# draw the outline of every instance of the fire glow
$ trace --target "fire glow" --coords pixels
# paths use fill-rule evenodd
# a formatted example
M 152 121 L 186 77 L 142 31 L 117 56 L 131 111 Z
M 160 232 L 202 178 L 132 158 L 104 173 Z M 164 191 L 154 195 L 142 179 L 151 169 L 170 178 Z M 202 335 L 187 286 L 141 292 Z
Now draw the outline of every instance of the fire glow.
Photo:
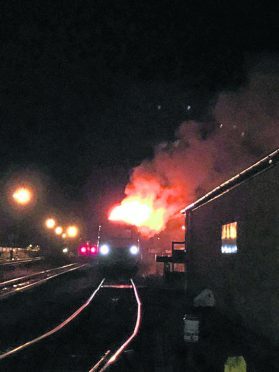
M 167 210 L 162 207 L 157 207 L 153 198 L 149 196 L 150 197 L 142 197 L 138 195 L 132 195 L 126 197 L 121 203 L 121 204 L 114 207 L 110 213 L 109 220 L 114 221 L 118 221 L 126 223 L 138 227 L 141 232 L 147 234 L 152 231 L 157 232 L 162 230 L 165 225 L 166 218 L 167 214 Z
M 264 72 L 260 74 L 255 70 L 250 73 L 249 85 L 244 89 L 237 92 L 221 93 L 212 112 L 214 120 L 207 123 L 203 122 L 188 121 L 181 124 L 176 132 L 174 141 L 161 143 L 154 150 L 154 158 L 143 162 L 134 168 L 124 192 L 126 196 L 122 202 L 112 210 L 109 219 L 115 221 L 121 221 L 138 227 L 138 231 L 146 237 L 154 237 L 157 233 L 170 230 L 176 225 L 176 237 L 183 232 L 181 228 L 182 222 L 180 210 L 250 165 L 256 161 L 255 148 L 259 149 L 256 156 L 263 156 L 277 148 L 279 131 L 278 120 L 278 90 L 269 88 L 278 85 L 278 75 Z

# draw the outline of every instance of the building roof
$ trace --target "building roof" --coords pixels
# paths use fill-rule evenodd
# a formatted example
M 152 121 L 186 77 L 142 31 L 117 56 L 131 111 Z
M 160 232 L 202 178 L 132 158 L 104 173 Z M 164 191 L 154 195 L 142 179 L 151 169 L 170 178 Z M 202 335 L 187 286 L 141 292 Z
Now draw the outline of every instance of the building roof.
M 217 197 L 240 184 L 250 178 L 266 170 L 275 166 L 279 161 L 279 148 L 274 151 L 254 164 L 215 188 L 196 201 L 185 207 L 180 213 L 185 213 L 190 210 L 192 210 L 204 204 Z

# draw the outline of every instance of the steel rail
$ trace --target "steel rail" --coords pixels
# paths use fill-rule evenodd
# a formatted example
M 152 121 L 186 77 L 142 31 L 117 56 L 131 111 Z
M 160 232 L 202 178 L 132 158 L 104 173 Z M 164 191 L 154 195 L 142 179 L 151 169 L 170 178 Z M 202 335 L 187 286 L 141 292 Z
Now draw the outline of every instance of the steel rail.
M 37 286 L 39 286 L 43 284 L 49 280 L 53 279 L 61 275 L 67 274 L 68 273 L 72 271 L 78 270 L 87 265 L 88 264 L 82 264 L 82 265 L 71 268 L 58 273 L 36 281 L 14 289 L 14 290 L 6 292 L 7 293 L 0 294 L 0 300 L 7 298 L 16 294 L 33 288 Z M 25 282 L 21 283 L 24 284 L 24 283 Z
M 37 276 L 41 275 L 46 274 L 53 271 L 62 269 L 79 264 L 77 263 L 73 263 L 71 264 L 66 265 L 59 267 L 54 268 L 46 270 L 45 270 L 31 274 L 20 277 L 15 278 L 2 282 L 0 282 L 0 287 L 4 287 L 8 285 L 23 281 L 24 280 L 30 279 Z
M 59 331 L 63 328 L 80 314 L 92 301 L 102 286 L 102 285 L 105 280 L 105 278 L 102 280 L 98 286 L 84 304 L 80 307 L 71 315 L 65 320 L 54 328 L 43 334 L 25 343 L 6 352 L 2 354 L 0 354 L 0 360 L 2 360 L 15 354 L 27 348 L 28 347 L 33 345 L 54 334 Z
M 27 263 L 37 262 L 44 259 L 42 258 L 44 257 L 37 257 L 39 258 L 34 258 L 21 260 L 17 260 L 5 262 L 0 262 L 0 266 L 13 266 L 22 264 Z
M 109 368 L 113 363 L 115 363 L 120 356 L 125 350 L 135 337 L 137 336 L 139 329 L 142 317 L 142 303 L 141 303 L 137 289 L 132 279 L 130 279 L 133 288 L 137 303 L 138 307 L 137 308 L 137 318 L 136 323 L 134 329 L 132 333 L 124 343 L 113 353 L 109 350 L 105 353 L 105 354 L 94 366 L 90 368 L 89 372 L 94 372 L 98 371 L 102 372 Z M 105 364 L 102 368 L 101 365 L 105 363 Z M 123 288 L 127 288 L 125 285 Z

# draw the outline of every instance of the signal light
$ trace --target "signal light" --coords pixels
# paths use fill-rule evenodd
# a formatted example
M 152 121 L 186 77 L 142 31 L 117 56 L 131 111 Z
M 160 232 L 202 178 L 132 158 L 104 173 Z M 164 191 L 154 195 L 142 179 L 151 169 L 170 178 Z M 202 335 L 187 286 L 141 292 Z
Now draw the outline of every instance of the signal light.
M 81 247 L 81 250 L 80 248 L 81 253 L 86 253 L 86 247 Z

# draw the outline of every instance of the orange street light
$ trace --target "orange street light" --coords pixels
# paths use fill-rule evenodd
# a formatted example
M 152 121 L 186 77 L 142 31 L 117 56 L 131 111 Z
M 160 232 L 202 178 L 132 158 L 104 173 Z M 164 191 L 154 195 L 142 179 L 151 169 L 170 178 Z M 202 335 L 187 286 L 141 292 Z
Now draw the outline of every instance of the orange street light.
M 12 196 L 16 203 L 24 206 L 31 202 L 32 197 L 32 193 L 30 189 L 26 187 L 18 187 L 14 192 Z
M 61 226 L 57 226 L 55 229 L 56 236 L 57 235 L 61 235 L 63 232 L 63 228 Z
M 79 231 L 77 227 L 73 225 L 71 227 L 70 225 L 67 229 L 67 235 L 69 238 L 73 238 L 77 237 Z
M 46 227 L 49 229 L 53 229 L 55 227 L 56 223 L 55 219 L 51 218 L 48 218 L 45 222 Z

